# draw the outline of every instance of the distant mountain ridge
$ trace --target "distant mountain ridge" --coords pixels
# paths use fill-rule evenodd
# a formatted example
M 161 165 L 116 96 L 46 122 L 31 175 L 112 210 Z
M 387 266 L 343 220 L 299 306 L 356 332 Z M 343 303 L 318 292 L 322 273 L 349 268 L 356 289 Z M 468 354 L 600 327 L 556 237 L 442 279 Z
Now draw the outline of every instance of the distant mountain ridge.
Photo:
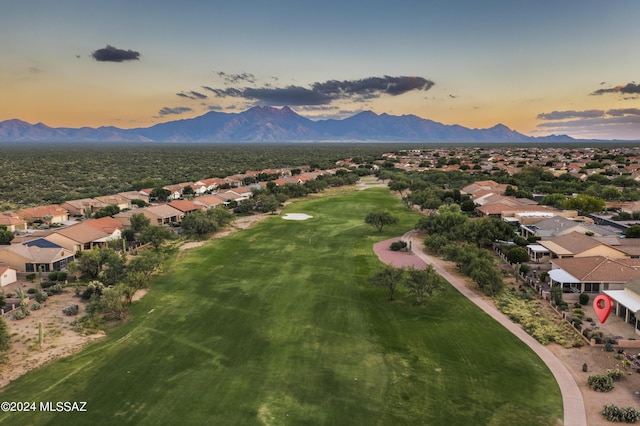
M 145 128 L 121 129 L 113 126 L 94 128 L 53 128 L 41 123 L 33 125 L 17 119 L 0 122 L 0 142 L 114 142 L 118 141 L 147 142 L 318 142 L 334 141 L 355 142 L 369 141 L 406 142 L 564 142 L 575 140 L 567 135 L 553 135 L 542 137 L 530 137 L 510 129 L 502 124 L 486 129 L 472 129 L 457 125 L 447 125 L 413 115 L 396 116 L 365 111 L 345 119 L 313 121 L 296 113 L 287 106 L 280 108 L 257 106 L 240 113 L 209 112 L 198 117 L 167 122 Z

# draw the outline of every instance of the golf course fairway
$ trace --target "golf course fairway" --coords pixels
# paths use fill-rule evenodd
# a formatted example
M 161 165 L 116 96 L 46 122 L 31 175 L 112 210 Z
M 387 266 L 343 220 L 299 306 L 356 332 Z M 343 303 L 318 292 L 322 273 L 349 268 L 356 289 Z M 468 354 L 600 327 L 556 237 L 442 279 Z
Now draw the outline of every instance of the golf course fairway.
M 370 285 L 369 278 L 382 264 L 373 252 L 373 243 L 399 235 L 413 228 L 419 217 L 383 187 L 341 195 L 309 199 L 287 205 L 282 213 L 308 214 L 308 220 L 284 220 L 277 214 L 248 229 L 180 253 L 165 268 L 166 272 L 154 279 L 148 294 L 133 305 L 127 323 L 109 330 L 107 337 L 73 356 L 28 373 L 2 391 L 2 401 L 86 402 L 85 412 L 0 412 L 0 424 L 177 425 L 553 425 L 563 416 L 560 390 L 548 368 L 528 347 L 448 285 L 417 307 L 404 288 L 397 289 L 395 301 L 389 302 L 387 289 Z M 384 228 L 381 233 L 363 221 L 368 212 L 384 208 L 400 219 L 398 224 Z

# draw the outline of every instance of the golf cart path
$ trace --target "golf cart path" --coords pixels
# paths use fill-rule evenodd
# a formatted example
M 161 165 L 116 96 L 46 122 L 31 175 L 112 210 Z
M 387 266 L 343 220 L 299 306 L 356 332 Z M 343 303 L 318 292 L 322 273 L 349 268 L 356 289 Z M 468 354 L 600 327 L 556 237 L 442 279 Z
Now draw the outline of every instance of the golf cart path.
M 584 426 L 588 424 L 583 398 L 579 388 L 570 372 L 554 354 L 528 334 L 518 325 L 514 323 L 506 316 L 476 293 L 470 289 L 460 280 L 445 269 L 446 262 L 438 258 L 429 255 L 424 252 L 424 247 L 420 238 L 416 236 L 416 231 L 411 231 L 402 236 L 402 240 L 411 244 L 412 254 L 427 264 L 432 264 L 437 272 L 462 294 L 497 321 L 531 348 L 547 366 L 554 376 L 561 390 L 563 404 L 564 420 L 563 425 L 568 426 Z M 387 260 L 380 258 L 386 263 L 392 263 Z

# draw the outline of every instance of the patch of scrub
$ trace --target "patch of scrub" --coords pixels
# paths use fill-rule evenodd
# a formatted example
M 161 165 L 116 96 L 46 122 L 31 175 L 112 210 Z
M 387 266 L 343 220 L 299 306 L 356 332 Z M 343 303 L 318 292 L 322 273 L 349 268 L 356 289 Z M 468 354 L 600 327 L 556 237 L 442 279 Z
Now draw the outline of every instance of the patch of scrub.
M 311 218 L 314 217 L 303 213 L 289 213 L 281 217 L 286 220 L 306 220 Z

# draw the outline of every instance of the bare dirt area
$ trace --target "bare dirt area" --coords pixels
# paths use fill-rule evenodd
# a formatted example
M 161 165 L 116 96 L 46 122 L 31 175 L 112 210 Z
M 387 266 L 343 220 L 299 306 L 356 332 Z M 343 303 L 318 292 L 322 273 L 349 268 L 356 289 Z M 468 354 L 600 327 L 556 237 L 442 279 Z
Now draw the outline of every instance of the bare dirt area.
M 4 315 L 11 338 L 11 348 L 6 354 L 6 362 L 0 365 L 0 389 L 22 375 L 57 359 L 71 355 L 79 351 L 89 343 L 105 335 L 103 333 L 88 335 L 83 335 L 77 332 L 71 324 L 76 319 L 83 314 L 83 305 L 72 289 L 67 288 L 62 294 L 51 296 L 41 304 L 41 308 L 37 310 L 32 310 L 30 315 L 20 320 L 15 320 L 12 312 Z M 67 316 L 61 311 L 72 304 L 79 305 L 80 313 L 75 316 Z M 43 346 L 38 345 L 39 333 L 39 321 L 43 325 Z M 28 308 L 32 305 L 33 301 L 29 301 Z
M 598 346 L 566 349 L 556 344 L 551 344 L 546 347 L 564 364 L 573 376 L 582 393 L 586 410 L 588 425 L 611 425 L 600 413 L 605 405 L 612 404 L 622 408 L 633 407 L 637 409 L 640 405 L 640 397 L 635 396 L 635 392 L 640 390 L 640 374 L 635 368 L 623 370 L 622 361 L 616 359 L 617 351 L 607 353 L 603 348 Z M 614 383 L 614 390 L 605 393 L 593 391 L 587 384 L 588 376 L 603 373 L 608 369 L 615 369 L 616 367 L 626 372 L 620 381 Z M 588 371 L 583 373 L 582 368 L 586 362 Z M 634 348 L 632 353 L 636 353 L 640 350 Z
M 224 237 L 240 230 L 248 229 L 257 223 L 273 215 L 270 214 L 253 214 L 255 215 L 241 217 L 237 218 L 231 225 L 213 234 L 209 239 L 210 240 Z M 202 246 L 209 240 L 204 241 L 188 242 L 180 246 L 180 250 L 184 250 Z

